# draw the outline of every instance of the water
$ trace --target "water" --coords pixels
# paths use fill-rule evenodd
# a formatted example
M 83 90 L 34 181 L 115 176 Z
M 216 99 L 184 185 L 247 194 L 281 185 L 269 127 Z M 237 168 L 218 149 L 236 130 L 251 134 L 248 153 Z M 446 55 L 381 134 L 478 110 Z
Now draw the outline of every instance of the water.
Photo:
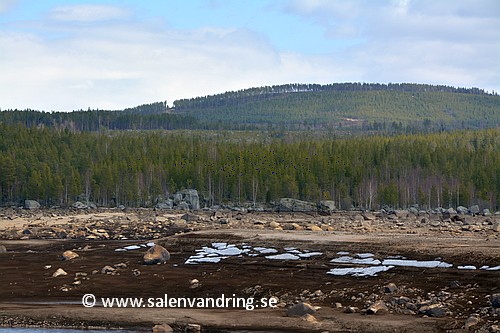
M 244 257 L 242 256 L 253 257 L 263 256 L 269 260 L 297 260 L 306 259 L 315 256 L 319 256 L 323 254 L 322 252 L 304 250 L 300 250 L 294 247 L 286 247 L 281 251 L 275 248 L 269 247 L 263 247 L 259 246 L 253 247 L 247 244 L 238 245 L 221 242 L 215 242 L 208 246 L 204 246 L 200 249 L 195 250 L 196 254 L 189 257 L 184 263 L 190 265 L 206 263 L 218 263 L 222 260 L 232 257 Z

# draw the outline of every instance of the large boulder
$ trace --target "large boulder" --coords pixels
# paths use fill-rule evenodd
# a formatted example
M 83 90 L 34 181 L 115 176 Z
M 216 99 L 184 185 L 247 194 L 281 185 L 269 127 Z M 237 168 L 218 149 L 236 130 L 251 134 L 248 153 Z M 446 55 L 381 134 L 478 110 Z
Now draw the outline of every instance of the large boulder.
M 466 207 L 462 206 L 458 206 L 456 210 L 458 214 L 460 214 L 464 215 L 468 213 L 468 209 Z
M 478 205 L 471 205 L 473 206 L 469 207 L 469 213 L 474 214 L 474 215 L 479 213 L 480 211 L 480 209 Z
M 336 210 L 336 206 L 335 201 L 331 200 L 322 200 L 318 205 L 318 211 L 321 213 L 330 215 Z
M 177 205 L 181 205 L 181 203 L 185 209 L 185 204 L 182 204 L 182 202 L 185 202 L 189 208 L 190 209 L 195 210 L 199 210 L 200 208 L 200 203 L 199 196 L 197 190 L 191 189 L 186 189 L 178 192 L 174 194 L 173 199 L 174 204 Z
M 146 265 L 162 264 L 169 260 L 170 260 L 170 253 L 163 246 L 156 244 L 150 248 L 144 255 L 143 260 Z
M 30 210 L 39 209 L 41 206 L 37 201 L 33 200 L 25 200 L 24 204 L 24 208 Z
M 308 314 L 312 314 L 311 315 L 316 313 L 316 311 L 309 303 L 305 303 L 301 302 L 289 307 L 286 312 L 287 316 L 292 317 L 300 317 L 304 316 Z
M 0 253 L 7 253 L 7 250 L 5 246 L 0 244 Z
M 306 212 L 317 211 L 317 205 L 313 203 L 300 200 L 291 198 L 281 198 L 279 204 L 278 209 L 279 211 L 300 212 Z

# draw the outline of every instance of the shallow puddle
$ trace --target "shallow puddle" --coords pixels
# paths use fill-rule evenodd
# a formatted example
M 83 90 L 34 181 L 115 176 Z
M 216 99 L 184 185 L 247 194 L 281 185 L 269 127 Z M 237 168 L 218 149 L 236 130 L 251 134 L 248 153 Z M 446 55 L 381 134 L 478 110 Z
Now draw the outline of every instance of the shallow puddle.
M 257 257 L 262 256 L 269 260 L 299 260 L 322 255 L 323 253 L 314 251 L 302 250 L 292 247 L 286 247 L 281 251 L 275 248 L 271 247 L 252 246 L 247 244 L 238 245 L 219 242 L 215 242 L 208 246 L 204 246 L 200 249 L 195 250 L 196 254 L 189 257 L 184 264 L 217 263 L 230 257 Z

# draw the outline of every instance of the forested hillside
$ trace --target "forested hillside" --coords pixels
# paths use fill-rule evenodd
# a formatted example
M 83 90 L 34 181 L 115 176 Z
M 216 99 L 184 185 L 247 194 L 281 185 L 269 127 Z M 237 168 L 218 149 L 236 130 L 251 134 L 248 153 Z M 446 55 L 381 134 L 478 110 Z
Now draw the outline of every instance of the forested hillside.
M 479 204 L 484 207 L 498 209 L 500 201 L 500 129 L 450 132 L 420 135 L 354 137 L 347 139 L 314 139 L 302 137 L 300 133 L 281 139 L 259 139 L 260 131 L 245 137 L 239 133 L 200 131 L 179 132 L 151 131 L 80 132 L 0 124 L 0 200 L 3 205 L 17 204 L 23 199 L 36 199 L 46 205 L 68 205 L 78 199 L 89 200 L 101 205 L 152 206 L 157 196 L 164 196 L 182 188 L 194 188 L 200 191 L 207 205 L 228 202 L 273 202 L 282 197 L 292 197 L 308 200 L 333 199 L 343 208 L 377 208 L 383 205 L 406 207 L 413 204 L 429 207 Z
M 469 89 L 417 84 L 387 84 L 340 83 L 327 85 L 315 85 L 297 84 L 255 88 L 211 96 L 175 101 L 174 105 L 176 114 L 191 115 L 202 121 L 208 120 L 226 122 L 230 119 L 232 123 L 274 126 L 279 126 L 289 129 L 326 129 L 344 126 L 361 127 L 365 130 L 384 130 L 393 129 L 404 132 L 440 129 L 475 128 L 490 128 L 500 125 L 500 96 L 486 93 L 482 90 L 475 88 Z
M 333 131 L 340 134 L 383 134 L 424 133 L 458 129 L 477 129 L 494 128 L 500 125 L 500 96 L 475 88 L 470 89 L 416 84 L 379 84 L 340 83 L 331 85 L 295 84 L 255 88 L 215 95 L 175 101 L 170 109 L 166 102 L 158 102 L 118 111 L 94 110 L 68 112 L 45 112 L 30 110 L 5 110 L 0 113 L 0 124 L 21 124 L 28 127 L 46 127 L 76 131 L 204 129 L 249 130 L 310 130 Z

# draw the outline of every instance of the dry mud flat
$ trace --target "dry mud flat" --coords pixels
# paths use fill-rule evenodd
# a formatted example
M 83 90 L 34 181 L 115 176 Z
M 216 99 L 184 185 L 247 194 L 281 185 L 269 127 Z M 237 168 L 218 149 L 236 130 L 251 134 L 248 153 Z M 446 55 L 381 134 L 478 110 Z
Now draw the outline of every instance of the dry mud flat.
M 420 217 L 404 216 L 361 216 L 357 213 L 341 213 L 326 217 L 298 214 L 213 212 L 183 213 L 162 213 L 145 210 L 129 212 L 102 211 L 88 212 L 45 212 L 16 214 L 6 211 L 0 221 L 0 243 L 8 251 L 0 255 L 0 319 L 3 326 L 10 327 L 30 325 L 41 326 L 124 328 L 151 330 L 154 325 L 166 323 L 178 331 L 195 331 L 199 326 L 203 332 L 455 332 L 469 331 L 498 332 L 500 313 L 500 280 L 500 247 L 499 232 L 495 230 L 496 217 L 478 217 L 461 224 L 435 216 Z M 253 299 L 254 310 L 246 310 L 244 304 L 229 303 L 218 309 L 161 307 L 166 293 L 169 298 L 212 299 L 229 298 Z M 88 309 L 82 305 L 82 296 L 91 293 L 97 297 L 126 297 L 152 299 L 154 303 L 137 308 L 105 308 L 99 303 Z M 143 265 L 143 255 L 153 242 L 170 250 L 170 260 L 160 265 Z M 260 299 L 275 299 L 277 307 L 259 308 Z M 77 252 L 78 257 L 70 260 L 60 260 L 66 250 Z M 59 267 L 68 274 L 52 277 Z M 302 309 L 291 311 L 291 306 L 306 303 Z

